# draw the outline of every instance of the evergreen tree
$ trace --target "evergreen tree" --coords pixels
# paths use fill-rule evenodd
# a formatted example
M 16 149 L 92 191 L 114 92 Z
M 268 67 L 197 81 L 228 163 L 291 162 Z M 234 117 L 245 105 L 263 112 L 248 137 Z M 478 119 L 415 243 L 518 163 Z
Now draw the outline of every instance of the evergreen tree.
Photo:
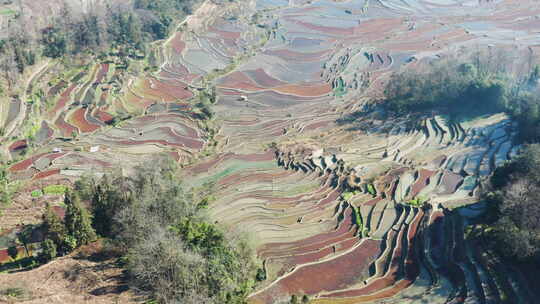
M 55 243 L 55 242 L 50 239 L 46 239 L 41 243 L 41 247 L 42 251 L 39 256 L 40 260 L 42 260 L 42 262 L 47 262 L 51 260 L 57 256 L 57 247 Z
M 64 241 L 67 235 L 66 228 L 63 223 L 59 216 L 53 211 L 51 207 L 47 204 L 45 212 L 43 215 L 42 231 L 44 232 L 45 237 L 51 240 L 56 246 L 56 248 L 63 248 Z
M 84 206 L 83 206 L 77 193 L 72 193 L 70 192 L 66 194 L 64 202 L 66 206 L 65 224 L 67 231 L 76 241 L 76 246 L 84 245 L 96 239 L 96 234 L 92 226 L 91 216 Z

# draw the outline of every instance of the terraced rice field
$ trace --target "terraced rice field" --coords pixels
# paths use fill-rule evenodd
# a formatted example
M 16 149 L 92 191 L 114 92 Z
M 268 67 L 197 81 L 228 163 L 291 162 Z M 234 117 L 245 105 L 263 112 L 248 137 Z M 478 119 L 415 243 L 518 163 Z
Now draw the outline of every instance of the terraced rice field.
M 209 208 L 211 218 L 227 227 L 246 230 L 252 237 L 268 276 L 249 297 L 249 303 L 285 303 L 294 295 L 308 295 L 313 303 L 498 303 L 505 294 L 520 294 L 515 303 L 534 303 L 519 275 L 496 277 L 495 272 L 505 267 L 481 255 L 477 245 L 463 240 L 463 226 L 477 210 L 478 188 L 495 167 L 515 155 L 520 147 L 513 145 L 514 125 L 501 113 L 460 122 L 439 116 L 410 124 L 406 120 L 378 121 L 364 116 L 343 124 L 343 118 L 362 110 L 370 99 L 379 97 L 385 80 L 391 72 L 443 54 L 488 44 L 510 50 L 514 58 L 537 52 L 540 39 L 537 29 L 540 6 L 533 0 L 440 0 L 308 1 L 256 0 L 217 4 L 207 1 L 160 48 L 160 70 L 126 77 L 124 83 L 117 80 L 127 72 L 116 63 L 98 63 L 51 86 L 46 92 L 48 106 L 36 108 L 28 104 L 32 84 L 50 78 L 55 64 L 48 63 L 29 80 L 27 96 L 12 100 L 1 119 L 8 132 L 3 138 L 2 152 L 12 158 L 25 143 L 7 140 L 21 133 L 24 119 L 37 112 L 41 118 L 33 135 L 39 146 L 8 168 L 16 178 L 36 182 L 53 178 L 70 180 L 88 171 L 100 172 L 119 165 L 128 168 L 160 151 L 173 155 L 185 168 L 185 182 L 193 186 L 214 183 L 216 199 Z M 210 127 L 193 108 L 199 87 L 208 82 L 216 86 L 217 102 L 211 106 L 215 114 Z M 427 207 L 416 208 L 417 201 L 427 202 Z

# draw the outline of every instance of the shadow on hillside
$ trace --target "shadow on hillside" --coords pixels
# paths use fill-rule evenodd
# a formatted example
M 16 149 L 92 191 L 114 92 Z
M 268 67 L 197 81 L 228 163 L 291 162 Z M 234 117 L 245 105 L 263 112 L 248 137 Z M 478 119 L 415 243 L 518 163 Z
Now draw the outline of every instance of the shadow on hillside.
M 345 114 L 336 120 L 336 124 L 339 126 L 345 126 L 347 131 L 358 131 L 370 134 L 379 134 L 386 135 L 391 133 L 398 125 L 408 130 L 410 130 L 415 127 L 418 127 L 418 123 L 426 115 L 420 115 L 416 116 L 410 115 L 400 117 L 398 116 L 392 116 L 387 114 L 381 106 L 370 106 L 360 110 Z

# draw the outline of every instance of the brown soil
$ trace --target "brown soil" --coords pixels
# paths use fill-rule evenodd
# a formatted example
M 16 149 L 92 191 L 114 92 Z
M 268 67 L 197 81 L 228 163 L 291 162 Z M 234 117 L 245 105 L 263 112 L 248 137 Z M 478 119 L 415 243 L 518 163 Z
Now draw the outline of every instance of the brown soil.
M 69 303 L 73 304 L 84 303 L 144 303 L 143 298 L 137 296 L 127 288 L 122 271 L 115 263 L 115 258 L 107 258 L 99 260 L 95 258 L 101 247 L 98 243 L 84 247 L 68 256 L 60 258 L 32 270 L 6 274 L 0 274 L 0 303 Z M 23 295 L 16 297 L 5 296 L 4 291 L 8 288 L 18 288 L 23 291 Z

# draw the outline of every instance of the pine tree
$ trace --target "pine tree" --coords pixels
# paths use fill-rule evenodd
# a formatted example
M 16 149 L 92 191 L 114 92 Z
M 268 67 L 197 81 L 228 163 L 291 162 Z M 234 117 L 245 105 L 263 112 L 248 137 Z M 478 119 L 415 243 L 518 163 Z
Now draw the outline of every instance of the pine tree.
M 46 239 L 41 243 L 41 247 L 42 251 L 39 256 L 39 257 L 43 262 L 47 262 L 51 260 L 57 256 L 57 247 L 55 243 L 55 242 L 50 239 Z
M 55 243 L 56 247 L 61 248 L 63 247 L 64 241 L 67 235 L 66 228 L 64 224 L 60 218 L 52 209 L 49 204 L 47 204 L 45 212 L 42 217 L 43 221 L 42 226 L 42 230 L 45 234 L 45 238 L 49 239 Z
M 91 216 L 84 206 L 83 206 L 77 193 L 70 193 L 72 192 L 66 194 L 64 202 L 66 206 L 65 224 L 68 232 L 76 241 L 78 246 L 87 244 L 90 242 L 95 240 L 97 236 L 92 226 Z

